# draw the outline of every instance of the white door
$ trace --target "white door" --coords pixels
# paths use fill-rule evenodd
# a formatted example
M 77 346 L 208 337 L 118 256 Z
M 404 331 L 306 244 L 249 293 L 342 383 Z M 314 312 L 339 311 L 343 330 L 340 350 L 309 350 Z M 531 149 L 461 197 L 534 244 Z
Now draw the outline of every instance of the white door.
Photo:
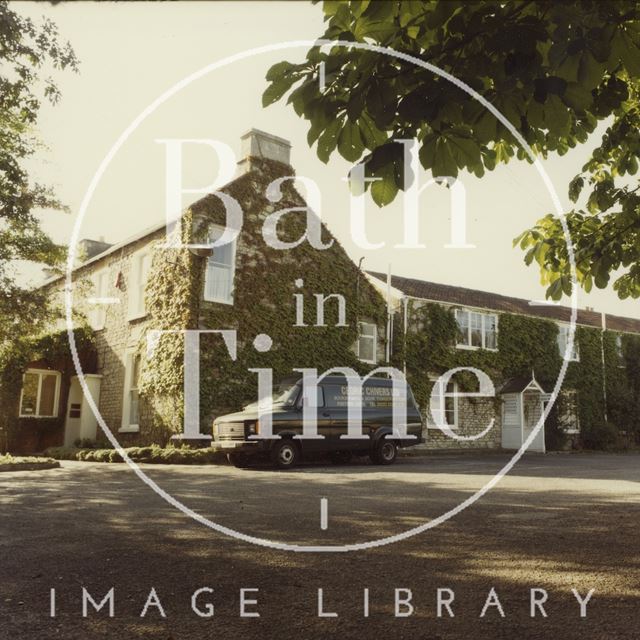
M 526 441 L 538 425 L 543 412 L 543 401 L 542 394 L 537 391 L 525 391 L 522 397 L 523 407 L 523 431 L 522 433 L 523 443 Z M 528 447 L 526 451 L 540 452 L 545 453 L 544 424 L 540 429 Z
M 66 412 L 64 446 L 67 447 L 72 447 L 75 441 L 81 437 L 81 418 L 83 394 L 77 377 L 73 377 L 71 381 Z
M 518 450 L 522 443 L 522 428 L 520 412 L 520 394 L 512 393 L 502 395 L 503 404 L 502 407 L 502 448 L 514 450 Z
M 65 447 L 72 447 L 77 439 L 95 440 L 97 435 L 97 421 L 80 385 L 78 378 L 75 376 L 71 378 L 65 423 L 65 434 L 64 443 Z M 84 379 L 90 394 L 96 406 L 99 404 L 101 380 L 102 375 L 90 374 L 85 374 Z

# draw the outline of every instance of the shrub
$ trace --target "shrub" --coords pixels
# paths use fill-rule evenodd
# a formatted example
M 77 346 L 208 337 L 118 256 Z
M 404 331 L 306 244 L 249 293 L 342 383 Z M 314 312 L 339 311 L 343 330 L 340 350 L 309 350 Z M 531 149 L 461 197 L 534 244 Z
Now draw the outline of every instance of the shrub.
M 609 422 L 590 427 L 583 435 L 583 442 L 585 447 L 589 449 L 602 450 L 611 450 L 617 448 L 619 439 L 618 427 Z
M 131 447 L 124 450 L 132 461 L 155 464 L 215 464 L 220 462 L 224 459 L 223 455 L 208 448 L 195 449 L 186 447 L 171 447 L 163 448 L 156 445 L 142 447 Z M 46 450 L 45 455 L 58 460 L 75 460 L 91 462 L 118 463 L 123 462 L 122 456 L 114 449 L 101 449 L 89 448 L 83 449 L 59 447 L 54 447 Z
M 52 447 L 45 450 L 44 455 L 51 458 L 58 460 L 77 460 L 78 449 L 74 448 L 64 447 Z

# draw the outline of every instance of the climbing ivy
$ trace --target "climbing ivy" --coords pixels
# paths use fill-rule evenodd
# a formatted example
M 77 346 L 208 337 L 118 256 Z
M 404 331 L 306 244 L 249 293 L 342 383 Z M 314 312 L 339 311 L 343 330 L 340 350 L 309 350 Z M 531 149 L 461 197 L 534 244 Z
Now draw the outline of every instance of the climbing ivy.
M 237 331 L 237 359 L 232 362 L 220 335 L 202 334 L 200 349 L 200 400 L 203 431 L 209 431 L 212 417 L 235 410 L 257 399 L 257 374 L 248 369 L 272 368 L 274 383 L 294 374 L 294 368 L 312 367 L 322 371 L 338 366 L 349 366 L 362 374 L 372 369 L 357 358 L 353 348 L 358 336 L 357 323 L 363 319 L 377 324 L 384 336 L 385 308 L 384 301 L 335 239 L 332 248 L 319 250 L 304 242 L 294 248 L 282 251 L 268 246 L 262 236 L 262 226 L 267 215 L 287 208 L 306 207 L 304 200 L 289 180 L 281 185 L 282 197 L 275 206 L 265 195 L 267 185 L 277 178 L 293 175 L 293 168 L 273 161 L 251 158 L 252 170 L 225 187 L 223 191 L 237 200 L 244 211 L 244 224 L 237 242 L 233 306 L 203 300 L 206 260 L 183 249 L 155 251 L 145 297 L 150 317 L 149 327 L 166 329 L 232 329 Z M 151 359 L 143 361 L 140 389 L 148 422 L 154 425 L 153 441 L 161 442 L 182 429 L 183 381 L 183 336 L 169 334 L 161 338 Z M 222 202 L 212 194 L 195 203 L 183 217 L 181 232 L 183 240 L 187 241 L 205 224 L 225 224 L 225 212 Z M 281 240 L 290 242 L 302 237 L 306 228 L 305 214 L 295 211 L 282 216 L 277 231 Z M 342 294 L 346 304 L 346 326 L 335 326 L 338 320 L 337 301 L 329 298 L 325 305 L 325 326 L 316 326 L 316 300 L 313 294 Z M 254 348 L 253 339 L 260 334 L 268 334 L 274 343 L 269 352 L 261 353 Z M 295 293 L 304 295 L 304 326 L 296 326 Z M 332 238 L 323 225 L 322 238 L 325 243 Z M 142 337 L 140 349 L 146 350 L 146 336 Z
M 499 316 L 498 351 L 456 349 L 457 327 L 453 308 L 411 299 L 407 310 L 409 331 L 405 337 L 402 330 L 402 319 L 396 318 L 394 337 L 394 364 L 401 367 L 406 364 L 407 376 L 419 405 L 424 408 L 428 406 L 432 385 L 429 376 L 437 375 L 456 367 L 475 367 L 488 374 L 497 386 L 512 377 L 534 375 L 544 389 L 551 391 L 557 380 L 563 362 L 557 344 L 558 327 L 555 322 L 545 319 L 505 313 Z M 640 399 L 640 337 L 628 334 L 623 336 L 623 359 L 619 357 L 616 347 L 616 333 L 578 325 L 575 338 L 580 354 L 580 361 L 569 363 L 562 389 L 577 391 L 579 421 L 581 426 L 581 445 L 593 448 L 601 448 L 617 444 L 621 429 L 637 441 L 640 433 L 639 419 Z M 557 416 L 553 412 L 546 426 L 548 445 L 563 446 L 563 435 L 557 423 Z M 461 391 L 471 390 L 475 376 L 456 376 Z M 605 378 L 607 397 L 607 421 L 605 417 Z M 602 362 L 603 348 L 605 356 L 605 371 Z M 561 395 L 558 404 L 563 402 Z

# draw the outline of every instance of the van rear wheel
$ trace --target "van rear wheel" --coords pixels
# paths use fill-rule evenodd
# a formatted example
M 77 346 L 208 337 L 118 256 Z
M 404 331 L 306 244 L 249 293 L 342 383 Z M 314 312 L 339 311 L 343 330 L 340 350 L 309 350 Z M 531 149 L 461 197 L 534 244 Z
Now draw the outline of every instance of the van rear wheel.
M 372 462 L 379 465 L 388 465 L 394 463 L 397 457 L 398 447 L 396 442 L 382 437 L 375 445 L 370 455 Z
M 290 440 L 281 440 L 274 445 L 271 451 L 271 459 L 274 465 L 281 469 L 289 469 L 294 467 L 299 461 L 300 456 L 297 444 Z

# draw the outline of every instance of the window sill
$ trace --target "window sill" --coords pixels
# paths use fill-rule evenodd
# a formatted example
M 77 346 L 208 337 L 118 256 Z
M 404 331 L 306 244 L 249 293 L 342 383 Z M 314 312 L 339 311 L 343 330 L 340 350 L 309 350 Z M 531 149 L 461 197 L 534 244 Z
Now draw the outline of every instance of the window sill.
M 58 418 L 58 415 L 45 415 L 47 416 L 40 415 L 28 414 L 22 415 L 22 414 L 17 417 L 20 419 L 51 419 Z
M 473 346 L 461 344 L 456 344 L 456 349 L 474 351 L 482 350 L 490 352 L 498 352 L 498 348 L 489 348 L 477 346 Z
M 121 433 L 135 433 L 139 432 L 139 425 L 128 425 L 130 426 L 126 426 L 119 428 L 118 432 Z
M 427 424 L 426 428 L 428 429 L 426 430 L 435 430 L 443 432 L 441 431 L 443 430 L 439 427 L 440 426 Z M 447 426 L 451 431 L 455 431 L 459 429 L 457 425 L 447 425 Z
M 377 361 L 373 360 L 374 361 L 367 360 L 360 358 L 358 358 L 359 361 L 366 364 L 376 365 L 377 363 Z
M 127 319 L 128 322 L 131 322 L 145 318 L 147 315 L 147 311 L 131 315 L 128 316 Z
M 205 298 L 202 299 L 206 302 L 216 304 L 223 304 L 229 306 L 233 306 L 234 302 L 233 300 L 211 299 Z

